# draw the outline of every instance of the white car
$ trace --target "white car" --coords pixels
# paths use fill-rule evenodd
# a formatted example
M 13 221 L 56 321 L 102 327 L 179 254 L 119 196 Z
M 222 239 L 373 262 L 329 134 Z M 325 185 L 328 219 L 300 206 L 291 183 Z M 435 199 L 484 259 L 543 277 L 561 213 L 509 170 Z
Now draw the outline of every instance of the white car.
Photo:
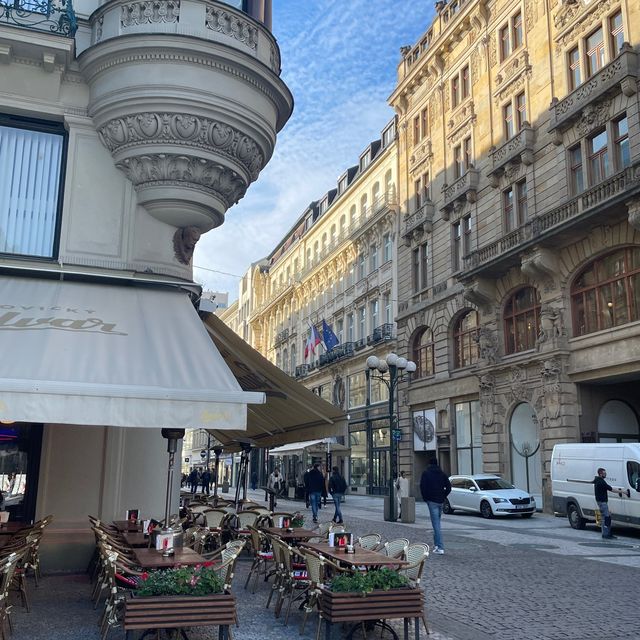
M 526 518 L 532 517 L 536 509 L 535 498 L 524 490 L 518 489 L 508 482 L 498 476 L 487 474 L 479 474 L 475 475 L 457 475 L 449 477 L 452 489 L 443 506 L 444 514 L 450 514 L 457 510 L 461 511 L 478 512 L 485 518 L 503 515 L 520 515 Z

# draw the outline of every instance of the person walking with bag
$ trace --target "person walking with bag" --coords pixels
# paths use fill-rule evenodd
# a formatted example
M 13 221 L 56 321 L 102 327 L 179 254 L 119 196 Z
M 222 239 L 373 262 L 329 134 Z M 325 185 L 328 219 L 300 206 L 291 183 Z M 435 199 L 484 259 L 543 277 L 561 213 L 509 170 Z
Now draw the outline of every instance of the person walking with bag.
M 434 456 L 430 459 L 428 468 L 424 471 L 421 477 L 420 487 L 422 496 L 428 507 L 432 526 L 434 534 L 434 544 L 433 553 L 442 555 L 444 552 L 444 548 L 441 531 L 441 523 L 442 507 L 445 499 L 451 491 L 451 485 L 447 476 L 438 465 L 437 458 Z
M 318 512 L 323 490 L 325 490 L 325 479 L 323 474 L 320 469 L 320 465 L 316 462 L 309 473 L 309 497 L 312 510 L 313 520 L 314 524 L 318 522 Z
M 346 492 L 347 486 L 345 479 L 340 473 L 338 467 L 334 466 L 332 469 L 332 473 L 329 479 L 329 492 L 332 496 L 334 501 L 334 511 L 333 522 L 338 523 L 343 523 L 343 518 L 341 510 L 341 503 Z

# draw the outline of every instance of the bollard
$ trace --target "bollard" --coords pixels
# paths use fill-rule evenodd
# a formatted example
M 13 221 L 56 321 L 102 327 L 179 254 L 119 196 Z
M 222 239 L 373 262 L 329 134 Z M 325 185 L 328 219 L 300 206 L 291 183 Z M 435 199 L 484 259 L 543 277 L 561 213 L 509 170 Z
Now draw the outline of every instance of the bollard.
M 401 522 L 406 523 L 415 523 L 415 497 L 401 497 Z

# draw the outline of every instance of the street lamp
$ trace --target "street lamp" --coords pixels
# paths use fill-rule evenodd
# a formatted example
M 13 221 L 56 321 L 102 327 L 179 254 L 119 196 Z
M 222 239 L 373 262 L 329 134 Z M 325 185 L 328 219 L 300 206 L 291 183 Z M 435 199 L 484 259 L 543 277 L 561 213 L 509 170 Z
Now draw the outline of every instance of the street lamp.
M 366 362 L 368 370 L 371 376 L 380 380 L 388 387 L 389 397 L 390 445 L 390 453 L 391 465 L 389 481 L 389 513 L 385 515 L 385 520 L 397 522 L 397 510 L 395 502 L 394 481 L 397 476 L 396 441 L 397 428 L 395 410 L 395 393 L 399 382 L 410 379 L 411 374 L 417 370 L 414 362 L 398 356 L 394 353 L 390 353 L 383 360 L 374 355 L 368 357 Z

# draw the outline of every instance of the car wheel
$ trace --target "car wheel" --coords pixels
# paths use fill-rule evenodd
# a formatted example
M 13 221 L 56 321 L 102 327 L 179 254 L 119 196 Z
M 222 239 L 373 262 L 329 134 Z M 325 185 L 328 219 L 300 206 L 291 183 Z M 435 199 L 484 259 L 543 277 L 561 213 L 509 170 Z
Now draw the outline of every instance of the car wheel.
M 451 506 L 449 501 L 445 498 L 443 505 L 443 513 L 446 514 L 453 514 L 454 510 Z
M 573 529 L 580 530 L 585 529 L 586 524 L 586 520 L 581 516 L 578 507 L 574 503 L 570 503 L 567 508 L 567 514 L 570 525 Z
M 526 513 L 522 514 L 522 517 L 525 518 L 530 518 L 534 515 L 532 511 L 531 513 Z
M 480 505 L 480 512 L 483 518 L 484 518 L 488 519 L 493 517 L 493 513 L 490 505 L 488 501 L 484 500 L 483 500 Z

